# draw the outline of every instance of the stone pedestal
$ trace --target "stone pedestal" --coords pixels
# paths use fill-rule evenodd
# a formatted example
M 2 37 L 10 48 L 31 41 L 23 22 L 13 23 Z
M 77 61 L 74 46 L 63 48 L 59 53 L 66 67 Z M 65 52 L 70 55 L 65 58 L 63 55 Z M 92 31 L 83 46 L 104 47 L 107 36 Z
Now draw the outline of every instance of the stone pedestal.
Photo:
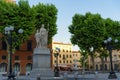
M 33 68 L 31 72 L 30 73 L 30 77 L 33 78 L 37 78 L 38 76 L 43 77 L 53 77 L 54 76 L 54 72 L 51 70 L 50 65 L 51 61 L 50 60 L 50 50 L 47 48 L 36 48 L 34 49 L 33 58 Z

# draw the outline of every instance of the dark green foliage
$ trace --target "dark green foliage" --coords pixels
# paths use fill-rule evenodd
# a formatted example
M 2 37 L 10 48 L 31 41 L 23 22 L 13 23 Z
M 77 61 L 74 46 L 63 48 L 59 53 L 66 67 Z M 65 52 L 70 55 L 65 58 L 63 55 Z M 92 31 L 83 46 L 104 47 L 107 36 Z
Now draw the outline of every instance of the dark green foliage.
M 72 35 L 71 38 L 71 42 L 74 44 L 78 45 L 80 48 L 88 51 L 91 46 L 94 46 L 92 47 L 97 48 L 101 43 L 103 39 L 104 33 L 103 35 L 103 30 L 105 30 L 101 27 L 104 27 L 103 21 L 100 15 L 98 14 L 85 13 L 87 14 L 85 15 L 83 15 L 75 14 L 73 18 L 72 25 L 69 26 L 69 31 Z
M 33 10 L 34 9 L 36 13 L 35 14 L 35 21 L 36 19 L 35 24 L 36 29 L 40 29 L 41 25 L 44 24 L 46 29 L 50 32 L 47 33 L 50 35 L 48 37 L 49 41 L 48 39 L 49 42 L 47 43 L 51 43 L 52 38 L 57 32 L 57 27 L 56 23 L 57 17 L 57 11 L 56 7 L 52 4 L 47 4 L 45 5 L 41 3 L 37 4 L 39 5 L 33 6 Z
M 90 53 L 91 59 L 93 64 L 94 65 L 95 52 L 99 52 L 100 53 L 100 57 L 106 57 L 106 54 L 103 54 L 100 49 L 103 48 L 105 48 L 104 39 L 105 41 L 108 37 L 112 37 L 114 39 L 112 40 L 118 39 L 120 43 L 120 22 L 116 21 L 114 21 L 108 18 L 106 19 L 102 18 L 99 14 L 93 14 L 89 12 L 84 15 L 76 14 L 75 14 L 72 19 L 72 23 L 69 27 L 69 31 L 71 34 L 71 40 L 72 44 L 80 46 L 79 47 L 79 48 L 84 50 Z M 112 44 L 114 46 L 115 50 L 116 48 L 119 49 L 120 47 L 119 43 L 115 44 L 116 43 Z M 89 49 L 90 47 L 94 47 L 94 51 L 92 52 L 91 53 Z M 93 69 L 94 69 L 94 67 L 93 65 Z
M 72 35 L 71 36 L 71 41 L 74 45 L 78 45 L 81 49 L 83 49 L 87 51 L 89 51 L 89 49 L 92 45 L 94 48 L 94 50 L 99 49 L 102 47 L 103 47 L 103 41 L 109 37 L 112 37 L 113 39 L 118 38 L 116 39 L 120 40 L 120 23 L 118 21 L 114 21 L 108 18 L 109 19 L 105 19 L 103 18 L 98 14 L 93 14 L 89 12 L 84 15 L 76 14 L 73 16 L 72 23 L 69 27 L 69 31 Z
M 0 16 L 1 14 L 0 19 L 0 33 L 4 35 L 4 29 L 6 26 L 10 26 L 11 25 L 15 27 L 14 32 L 12 32 L 12 37 L 16 39 L 12 40 L 16 42 L 13 43 L 13 48 L 15 48 L 15 47 L 20 45 L 24 40 L 28 39 L 30 35 L 35 33 L 36 29 L 40 29 L 41 25 L 44 24 L 45 24 L 45 28 L 49 31 L 48 34 L 49 44 L 52 40 L 52 38 L 57 32 L 57 28 L 55 27 L 57 27 L 56 23 L 57 17 L 57 10 L 55 6 L 51 4 L 51 5 L 40 4 L 40 2 L 38 5 L 31 7 L 30 8 L 29 4 L 27 0 L 21 0 L 17 3 L 19 4 L 9 3 L 4 2 L 4 0 L 0 0 Z M 20 28 L 24 30 L 23 34 L 18 34 L 18 29 L 20 29 Z M 6 42 L 7 37 L 3 36 Z M 8 43 L 7 41 L 6 43 Z
M 0 1 L 0 16 L 1 14 L 0 19 L 0 31 L 4 36 L 4 31 L 5 33 L 4 28 L 7 26 L 14 26 L 14 32 L 12 32 L 12 37 L 15 38 L 15 41 L 13 40 L 14 41 L 13 46 L 13 48 L 20 45 L 23 41 L 27 39 L 29 36 L 30 35 L 32 34 L 35 28 L 34 29 L 34 24 L 35 20 L 34 22 L 35 19 L 33 14 L 32 13 L 34 12 L 30 7 L 28 3 L 28 1 L 24 1 L 20 0 L 18 4 L 19 5 L 12 3 L 7 3 L 3 1 Z M 23 29 L 24 30 L 23 34 L 19 34 L 18 31 L 19 29 Z M 7 39 L 7 37 L 4 38 Z

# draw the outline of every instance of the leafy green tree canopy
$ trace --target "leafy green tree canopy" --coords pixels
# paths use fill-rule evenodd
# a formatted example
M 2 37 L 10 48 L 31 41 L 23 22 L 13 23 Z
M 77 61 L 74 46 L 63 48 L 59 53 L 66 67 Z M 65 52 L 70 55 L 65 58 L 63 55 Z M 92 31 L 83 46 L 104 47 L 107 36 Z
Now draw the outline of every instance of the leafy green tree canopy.
M 24 40 L 28 38 L 30 34 L 31 35 L 32 34 L 34 30 L 34 26 L 35 18 L 33 14 L 34 14 L 34 12 L 30 7 L 28 3 L 28 1 L 25 1 L 21 0 L 17 3 L 19 4 L 5 2 L 4 0 L 0 0 L 0 16 L 1 14 L 0 19 L 0 33 L 2 33 L 2 35 L 4 35 L 5 30 L 4 30 L 6 26 L 14 26 L 14 31 L 12 33 L 12 38 L 15 38 L 15 41 L 13 40 L 14 41 L 13 46 L 14 49 L 15 47 L 20 45 L 23 41 Z M 24 33 L 23 31 L 23 34 L 18 34 L 18 31 L 19 29 L 23 29 Z M 5 37 L 5 36 L 2 36 L 5 38 L 3 39 L 8 39 L 6 38 Z M 7 41 L 6 43 L 8 43 Z
M 50 43 L 52 39 L 52 38 L 57 32 L 57 27 L 56 23 L 57 19 L 57 11 L 58 11 L 56 7 L 52 4 L 47 4 L 45 5 L 41 3 L 37 4 L 39 5 L 33 6 L 33 8 L 35 11 L 35 25 L 36 29 L 40 29 L 42 24 L 44 24 L 46 29 L 48 30 L 48 35 L 49 33 L 48 37 L 48 41 L 50 41 L 47 43 Z
M 69 27 L 69 31 L 71 34 L 71 42 L 75 45 L 76 45 L 80 46 L 78 47 L 87 51 L 89 51 L 89 49 L 92 45 L 94 48 L 94 50 L 99 49 L 102 47 L 103 47 L 103 41 L 110 36 L 110 37 L 117 38 L 120 40 L 120 25 L 118 21 L 114 21 L 110 19 L 109 18 L 105 19 L 100 16 L 100 14 L 93 14 L 89 12 L 88 11 L 85 15 L 77 14 L 74 15 L 72 19 L 72 23 Z
M 98 14 L 92 14 L 88 12 L 89 13 L 84 14 L 86 15 L 75 14 L 73 18 L 72 25 L 69 26 L 69 31 L 72 35 L 71 37 L 71 41 L 72 43 L 77 45 L 81 48 L 87 51 L 88 51 L 91 46 L 93 46 L 95 49 L 99 44 L 100 46 L 101 41 L 103 40 L 103 36 L 104 34 L 102 33 L 104 29 L 102 27 L 104 26 L 103 21 L 100 15 Z
M 13 48 L 15 48 L 15 47 L 20 45 L 24 40 L 28 39 L 29 36 L 34 33 L 36 29 L 40 29 L 41 25 L 44 24 L 46 29 L 48 30 L 48 38 L 49 44 L 52 40 L 52 38 L 57 32 L 57 27 L 56 23 L 57 17 L 57 11 L 56 7 L 52 4 L 48 5 L 50 4 L 43 4 L 39 3 L 38 5 L 35 5 L 31 7 L 30 6 L 27 0 L 21 0 L 17 3 L 19 4 L 12 3 L 8 3 L 3 0 L 0 0 L 0 16 L 1 14 L 0 19 L 0 32 L 4 38 L 5 40 L 6 38 L 5 42 L 8 39 L 4 36 L 4 34 L 5 30 L 4 30 L 6 26 L 14 26 L 14 31 L 12 33 L 12 37 L 15 38 L 16 38 L 14 43 L 13 44 Z M 18 29 L 20 29 L 20 28 L 24 30 L 23 34 L 18 34 Z M 6 44 L 7 43 L 9 42 L 6 42 Z

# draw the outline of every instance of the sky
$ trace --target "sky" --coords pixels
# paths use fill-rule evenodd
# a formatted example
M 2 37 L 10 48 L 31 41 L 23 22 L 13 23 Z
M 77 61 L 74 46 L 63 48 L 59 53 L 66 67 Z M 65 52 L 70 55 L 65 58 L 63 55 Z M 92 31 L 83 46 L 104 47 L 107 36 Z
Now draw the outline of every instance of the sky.
M 35 5 L 37 5 L 39 3 L 47 4 L 51 4 L 56 5 L 54 6 L 58 9 L 57 18 L 57 24 L 56 22 L 58 30 L 56 35 L 53 37 L 53 41 L 56 42 L 71 43 L 70 40 L 71 34 L 69 33 L 68 26 L 72 24 L 72 18 L 76 13 L 84 15 L 86 12 L 90 12 L 94 14 L 98 13 L 99 14 L 104 18 L 112 18 L 110 19 L 120 21 L 120 0 L 28 0 L 30 5 L 30 6 Z M 80 49 L 76 46 L 73 46 L 73 50 L 78 50 Z M 17 2 L 20 0 L 16 0 Z

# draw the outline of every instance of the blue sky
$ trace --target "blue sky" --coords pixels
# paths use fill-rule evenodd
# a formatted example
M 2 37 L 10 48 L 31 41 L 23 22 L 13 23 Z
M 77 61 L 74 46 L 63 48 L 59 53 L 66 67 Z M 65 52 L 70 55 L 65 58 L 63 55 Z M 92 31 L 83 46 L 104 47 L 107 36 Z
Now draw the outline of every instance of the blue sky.
M 68 27 L 72 22 L 72 17 L 73 17 L 75 13 L 83 14 L 83 15 L 87 12 L 95 13 L 99 13 L 103 18 L 110 18 L 114 20 L 120 21 L 120 0 L 28 0 L 30 5 L 33 6 L 31 5 L 35 5 L 39 3 L 40 1 L 40 3 L 49 4 L 54 4 L 58 10 L 57 21 L 58 33 L 54 36 L 53 40 L 56 42 L 59 42 L 70 43 L 70 35 L 71 35 L 68 31 Z M 78 50 L 78 47 L 75 46 L 73 49 L 74 50 Z M 17 1 L 19 0 L 15 0 Z

